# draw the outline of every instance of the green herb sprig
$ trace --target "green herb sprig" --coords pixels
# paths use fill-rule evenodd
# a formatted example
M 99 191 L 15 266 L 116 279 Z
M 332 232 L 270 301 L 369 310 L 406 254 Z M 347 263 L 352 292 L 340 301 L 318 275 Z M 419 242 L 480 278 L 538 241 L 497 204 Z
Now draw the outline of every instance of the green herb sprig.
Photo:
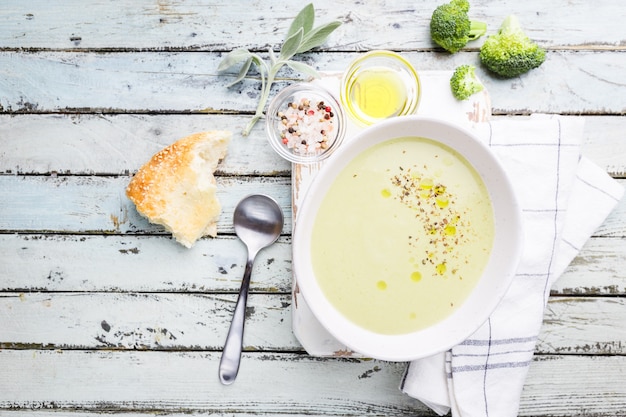
M 270 90 L 280 69 L 285 65 L 299 72 L 317 78 L 321 77 L 318 71 L 306 64 L 292 59 L 296 54 L 306 52 L 323 44 L 332 32 L 342 24 L 338 21 L 333 21 L 314 28 L 315 12 L 312 3 L 304 7 L 293 20 L 277 57 L 272 48 L 269 48 L 269 63 L 263 60 L 261 56 L 243 48 L 236 49 L 230 52 L 223 58 L 218 67 L 218 71 L 225 71 L 243 63 L 235 80 L 228 84 L 229 87 L 243 80 L 253 64 L 257 67 L 261 78 L 261 94 L 255 114 L 244 130 L 242 135 L 247 136 L 258 120 L 263 117 L 266 103 L 269 97 Z

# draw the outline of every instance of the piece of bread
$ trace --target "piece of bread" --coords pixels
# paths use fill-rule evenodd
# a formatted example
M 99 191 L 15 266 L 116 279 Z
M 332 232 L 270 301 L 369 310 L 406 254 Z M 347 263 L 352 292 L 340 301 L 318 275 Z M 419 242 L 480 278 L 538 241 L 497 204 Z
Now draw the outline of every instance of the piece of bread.
M 228 131 L 208 131 L 194 134 L 181 139 L 157 153 L 134 175 L 126 189 L 126 195 L 136 205 L 137 211 L 151 222 L 165 227 L 179 243 L 189 248 L 200 238 L 207 235 L 215 237 L 217 233 L 217 224 L 221 211 L 221 205 L 216 196 L 216 182 L 213 174 L 221 160 L 225 157 L 232 133 Z

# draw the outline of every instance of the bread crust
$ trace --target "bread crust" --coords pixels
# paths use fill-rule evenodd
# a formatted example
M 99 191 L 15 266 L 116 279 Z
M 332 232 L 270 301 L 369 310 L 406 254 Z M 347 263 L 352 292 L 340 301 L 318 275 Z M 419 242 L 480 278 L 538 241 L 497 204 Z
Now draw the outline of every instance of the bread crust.
M 217 236 L 217 222 L 221 213 L 221 206 L 216 194 L 217 189 L 214 173 L 219 163 L 226 155 L 228 145 L 233 135 L 228 131 L 207 131 L 190 135 L 179 140 L 155 154 L 132 178 L 126 189 L 126 195 L 135 205 L 138 212 L 152 223 L 160 224 L 170 231 L 178 242 L 187 247 L 191 247 L 202 236 Z

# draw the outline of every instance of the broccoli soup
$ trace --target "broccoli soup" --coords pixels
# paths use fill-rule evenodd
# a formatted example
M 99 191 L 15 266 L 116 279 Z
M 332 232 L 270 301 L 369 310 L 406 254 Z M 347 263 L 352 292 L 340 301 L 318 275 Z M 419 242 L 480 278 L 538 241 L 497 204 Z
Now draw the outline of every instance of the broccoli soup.
M 415 137 L 405 137 L 382 142 L 364 151 L 352 160 L 336 178 L 322 201 L 314 223 L 311 239 L 311 255 L 314 273 L 325 296 L 343 315 L 360 326 L 380 334 L 404 334 L 424 328 L 449 316 L 467 297 L 478 281 L 488 261 L 494 238 L 494 215 L 488 192 L 477 172 L 463 157 L 452 149 L 433 140 Z

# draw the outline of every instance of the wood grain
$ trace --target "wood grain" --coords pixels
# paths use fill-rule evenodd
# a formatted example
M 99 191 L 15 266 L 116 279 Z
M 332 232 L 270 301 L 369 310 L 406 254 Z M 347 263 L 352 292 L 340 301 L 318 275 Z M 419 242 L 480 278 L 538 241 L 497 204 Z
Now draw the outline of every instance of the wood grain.
M 117 2 L 94 0 L 57 2 L 6 0 L 0 13 L 0 370 L 0 414 L 15 417 L 182 416 L 396 416 L 435 417 L 433 411 L 397 390 L 406 365 L 371 360 L 308 357 L 291 332 L 291 166 L 267 146 L 262 120 L 247 138 L 240 135 L 253 111 L 261 90 L 258 75 L 253 73 L 242 83 L 226 88 L 235 74 L 216 72 L 224 53 L 241 46 L 267 56 L 268 47 L 277 51 L 291 20 L 302 4 L 252 1 L 144 0 Z M 571 0 L 511 2 L 471 1 L 471 16 L 487 23 L 492 34 L 506 15 L 516 13 L 529 36 L 549 50 L 544 65 L 521 77 L 503 81 L 490 75 L 479 65 L 477 52 L 484 37 L 453 56 L 434 46 L 427 31 L 431 12 L 441 2 L 316 0 L 317 23 L 338 19 L 344 24 L 319 48 L 297 58 L 323 71 L 342 71 L 353 58 L 370 49 L 400 50 L 419 71 L 450 70 L 463 63 L 475 64 L 491 98 L 493 118 L 522 118 L 537 112 L 582 116 L 587 120 L 582 153 L 626 186 L 626 52 L 626 10 L 620 2 Z M 626 204 L 624 199 L 588 242 L 553 287 L 532 364 L 523 390 L 520 417 L 619 417 L 626 411 L 626 280 Z M 225 128 L 236 134 L 218 170 L 218 195 L 224 207 L 216 239 L 201 239 L 191 251 L 180 246 L 163 230 L 140 217 L 123 193 L 131 175 L 154 153 L 188 133 Z M 253 274 L 242 368 L 236 384 L 227 388 L 218 383 L 217 370 L 221 348 L 243 271 L 244 248 L 234 235 L 230 219 L 237 200 L 252 192 L 266 192 L 278 200 L 287 218 L 283 235 L 276 244 L 261 252 Z M 285 68 L 272 93 L 302 76 Z
M 435 416 L 418 401 L 400 394 L 396 387 L 404 369 L 404 364 L 352 359 L 323 359 L 294 354 L 245 353 L 237 383 L 229 387 L 222 386 L 217 379 L 218 354 L 203 352 L 36 351 L 2 350 L 0 356 L 7 377 L 0 380 L 0 406 L 4 409 L 53 409 L 62 413 L 72 410 L 88 415 L 109 410 L 131 414 L 143 410 L 161 410 L 166 413 L 223 413 L 264 414 L 355 416 Z M 536 358 L 531 365 L 527 382 L 522 395 L 520 416 L 546 417 L 568 415 L 603 416 L 620 416 L 626 400 L 625 385 L 616 383 L 626 370 L 626 361 L 623 356 L 593 357 L 568 355 Z M 30 372 L 37 372 L 37 378 L 29 378 Z M 560 387 L 556 395 L 553 387 Z
M 151 224 L 137 213 L 132 203 L 125 195 L 125 188 L 129 181 L 129 177 L 73 176 L 6 176 L 0 176 L 0 197 L 4 203 L 0 208 L 0 230 L 7 232 L 34 232 L 43 231 L 57 233 L 96 233 L 117 234 L 121 233 L 160 234 L 167 233 L 161 226 Z M 221 177 L 217 179 L 217 194 L 222 206 L 222 213 L 218 225 L 218 233 L 232 234 L 234 230 L 232 226 L 232 213 L 237 202 L 246 195 L 257 192 L 263 192 L 276 198 L 285 215 L 284 234 L 290 234 L 292 229 L 290 179 L 282 177 Z M 601 227 L 596 231 L 595 236 L 607 236 L 626 237 L 626 225 L 622 220 L 626 212 L 626 203 L 623 199 Z M 626 184 L 626 180 L 619 180 L 620 184 Z
M 199 114 L 189 115 L 167 114 L 154 115 L 134 114 L 24 114 L 14 115 L 0 114 L 0 139 L 3 144 L 0 162 L 0 173 L 39 175 L 59 174 L 112 176 L 133 174 L 157 152 L 179 139 L 192 133 L 209 130 L 231 130 L 236 138 L 230 142 L 227 157 L 218 165 L 217 175 L 238 175 L 289 176 L 291 165 L 272 150 L 262 129 L 254 129 L 250 137 L 242 138 L 234 127 L 246 125 L 250 116 L 242 115 L 209 115 Z M 254 164 L 250 162 L 249 153 L 258 156 Z
M 258 1 L 221 3 L 215 2 L 208 4 L 197 0 L 157 1 L 143 0 L 120 4 L 112 8 L 107 0 L 92 0 L 85 2 L 66 1 L 50 8 L 45 0 L 26 1 L 12 0 L 3 9 L 4 28 L 0 36 L 0 45 L 13 48 L 83 49 L 160 49 L 218 51 L 239 47 L 262 49 L 281 43 L 291 20 L 302 7 L 301 3 L 284 3 L 277 6 Z M 584 49 L 603 48 L 619 49 L 624 47 L 625 29 L 618 17 L 625 14 L 618 2 L 602 0 L 591 3 L 579 0 L 544 2 L 537 0 L 511 3 L 476 0 L 471 3 L 471 14 L 476 19 L 487 23 L 490 33 L 496 31 L 505 16 L 515 12 L 531 37 L 547 47 Z M 324 49 L 360 51 L 374 49 L 422 50 L 434 48 L 428 32 L 430 16 L 437 2 L 417 2 L 409 0 L 358 2 L 347 0 L 319 0 L 314 3 L 319 23 L 338 19 L 344 25 L 332 35 Z M 469 45 L 473 49 L 482 43 L 482 39 Z
M 0 348 L 33 349 L 37 348 L 71 350 L 81 349 L 158 350 L 198 350 L 219 351 L 222 347 L 236 299 L 236 294 L 204 293 L 53 293 L 26 293 L 0 294 L 0 319 L 3 323 Z M 625 355 L 626 329 L 620 325 L 626 321 L 626 300 L 615 297 L 552 297 L 546 310 L 545 318 L 536 353 L 540 355 L 571 354 L 604 355 Z M 248 304 L 244 350 L 268 352 L 294 351 L 306 353 L 292 333 L 290 294 L 252 294 Z
M 0 290 L 12 292 L 148 292 L 233 293 L 238 291 L 244 271 L 246 255 L 244 245 L 233 236 L 200 239 L 192 249 L 188 249 L 177 243 L 170 236 L 126 236 L 14 234 L 0 234 L 0 261 L 2 278 Z M 281 237 L 277 243 L 260 252 L 253 271 L 251 286 L 253 292 L 277 293 L 284 294 L 290 292 L 291 260 L 290 237 Z
M 217 114 L 235 112 L 253 112 L 260 94 L 258 78 L 253 77 L 230 88 L 226 87 L 236 74 L 217 74 L 217 67 L 221 59 L 221 54 L 170 52 L 101 53 L 44 51 L 26 54 L 0 50 L 0 68 L 5 68 L 0 83 L 0 111 L 15 113 L 47 112 L 144 113 L 160 112 Z M 528 114 L 534 112 L 570 114 L 604 114 L 621 115 L 626 113 L 626 86 L 620 75 L 626 71 L 626 54 L 607 51 L 566 51 L 550 51 L 543 66 L 519 78 L 504 80 L 487 75 L 479 64 L 477 52 L 464 52 L 443 56 L 435 52 L 407 52 L 403 54 L 419 71 L 452 70 L 458 65 L 471 63 L 477 65 L 477 72 L 492 97 L 493 114 Z M 334 72 L 343 70 L 359 54 L 338 52 L 332 54 L 314 53 L 298 58 L 321 70 Z M 276 84 L 274 91 L 303 76 L 285 69 L 280 75 L 286 80 Z M 558 74 L 558 78 L 546 82 L 549 74 Z
M 137 212 L 133 204 L 125 195 L 125 190 L 130 178 L 122 176 L 111 177 L 93 176 L 0 176 L 0 196 L 5 203 L 0 208 L 0 229 L 7 231 L 31 231 L 94 233 L 166 233 L 164 228 L 150 223 Z M 221 177 L 217 179 L 217 196 L 222 206 L 222 212 L 218 226 L 218 233 L 234 233 L 232 222 L 234 208 L 239 200 L 249 194 L 262 192 L 275 198 L 283 210 L 285 218 L 284 234 L 291 233 L 291 225 L 289 179 L 281 177 L 250 177 Z
M 132 174 L 156 152 L 183 136 L 205 130 L 233 130 L 246 124 L 250 116 L 245 115 L 161 114 L 148 115 L 142 114 L 0 114 L 0 139 L 3 144 L 0 162 L 0 173 L 38 175 L 60 174 L 112 176 Z M 626 177 L 626 142 L 623 137 L 626 130 L 626 118 L 619 116 L 600 116 L 586 115 L 582 154 L 614 176 Z M 278 156 L 268 145 L 264 129 L 256 127 L 247 138 L 237 136 L 230 144 L 227 156 L 218 167 L 217 174 L 229 176 L 239 175 L 290 176 L 291 164 Z M 514 116 L 492 116 L 493 121 Z M 257 156 L 253 165 L 250 161 L 249 153 Z
M 222 236 L 200 240 L 191 251 L 177 244 L 169 236 L 120 236 L 32 234 L 0 234 L 0 261 L 2 276 L 1 291 L 16 292 L 111 292 L 236 292 L 243 272 L 244 246 L 233 236 Z M 626 294 L 626 283 L 623 278 L 623 272 L 626 268 L 626 246 L 621 238 L 600 238 L 591 239 L 552 288 L 552 295 L 567 295 L 614 296 Z M 282 237 L 277 243 L 261 252 L 255 267 L 251 285 L 251 292 L 288 294 L 291 290 L 291 246 L 289 237 Z M 168 258 L 160 255 L 165 251 L 171 254 Z

